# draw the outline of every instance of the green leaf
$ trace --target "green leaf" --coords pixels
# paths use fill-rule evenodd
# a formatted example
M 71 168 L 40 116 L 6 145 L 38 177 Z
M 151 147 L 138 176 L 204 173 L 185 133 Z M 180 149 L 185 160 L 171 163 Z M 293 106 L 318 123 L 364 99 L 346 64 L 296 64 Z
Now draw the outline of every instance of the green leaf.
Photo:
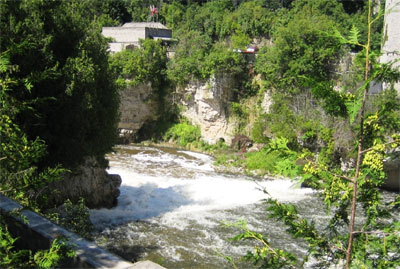
M 348 40 L 349 44 L 358 45 L 360 45 L 359 40 L 359 36 L 360 32 L 356 26 L 354 25 L 353 25 L 350 31 L 350 35 Z
M 356 99 L 356 100 L 348 102 L 346 102 L 346 105 L 349 115 L 350 124 L 352 124 L 354 121 L 358 113 L 361 108 L 362 104 L 362 99 Z

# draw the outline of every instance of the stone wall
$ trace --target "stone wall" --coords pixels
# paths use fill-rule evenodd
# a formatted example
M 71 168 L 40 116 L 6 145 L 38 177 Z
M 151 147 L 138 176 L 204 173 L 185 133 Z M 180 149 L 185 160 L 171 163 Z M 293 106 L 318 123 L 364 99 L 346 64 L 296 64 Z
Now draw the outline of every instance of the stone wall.
M 108 268 L 131 269 L 162 269 L 163 267 L 149 261 L 143 261 L 134 264 L 124 260 L 116 255 L 112 254 L 93 243 L 82 238 L 60 227 L 43 217 L 29 210 L 23 210 L 20 212 L 26 221 L 23 221 L 21 217 L 9 213 L 22 209 L 22 206 L 16 202 L 0 194 L 0 217 L 5 220 L 10 233 L 15 237 L 21 238 L 16 243 L 19 248 L 35 250 L 45 249 L 49 248 L 52 242 L 58 237 L 63 236 L 67 238 L 70 246 L 74 248 L 76 252 L 76 257 L 64 261 L 59 268 Z
M 209 143 L 213 144 L 217 142 L 222 138 L 229 145 L 233 137 L 236 126 L 235 122 L 229 118 L 230 102 L 233 100 L 234 94 L 235 79 L 228 74 L 219 74 L 214 76 L 205 82 L 193 81 L 184 88 L 176 89 L 179 96 L 179 102 L 183 107 L 182 116 L 186 117 L 192 124 L 199 125 L 201 129 L 202 139 Z

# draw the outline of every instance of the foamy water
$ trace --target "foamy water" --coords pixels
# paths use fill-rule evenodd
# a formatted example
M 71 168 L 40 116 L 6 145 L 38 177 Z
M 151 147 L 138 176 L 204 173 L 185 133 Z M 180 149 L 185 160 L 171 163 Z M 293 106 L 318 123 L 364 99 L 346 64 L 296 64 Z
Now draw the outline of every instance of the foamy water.
M 250 227 L 260 229 L 271 224 L 265 222 L 265 212 L 261 200 L 271 197 L 283 202 L 292 202 L 301 203 L 310 199 L 314 192 L 310 189 L 297 187 L 296 183 L 289 180 L 280 179 L 270 180 L 257 180 L 242 176 L 233 176 L 216 173 L 212 166 L 213 159 L 209 155 L 171 149 L 124 146 L 117 149 L 117 152 L 109 156 L 110 162 L 109 173 L 119 174 L 122 178 L 121 192 L 117 207 L 110 209 L 91 210 L 91 219 L 99 231 L 97 242 L 112 240 L 113 244 L 105 242 L 105 246 L 117 251 L 120 255 L 130 258 L 126 245 L 137 246 L 142 244 L 145 249 L 139 258 L 147 258 L 162 257 L 165 264 L 176 268 L 217 268 L 227 263 L 215 254 L 217 250 L 231 254 L 245 253 L 246 246 L 234 245 L 227 240 L 233 231 L 220 228 L 222 220 L 235 221 L 245 218 L 249 220 Z M 149 242 L 156 243 L 155 250 L 148 250 L 146 247 Z M 116 246 L 119 236 L 123 243 L 121 247 Z

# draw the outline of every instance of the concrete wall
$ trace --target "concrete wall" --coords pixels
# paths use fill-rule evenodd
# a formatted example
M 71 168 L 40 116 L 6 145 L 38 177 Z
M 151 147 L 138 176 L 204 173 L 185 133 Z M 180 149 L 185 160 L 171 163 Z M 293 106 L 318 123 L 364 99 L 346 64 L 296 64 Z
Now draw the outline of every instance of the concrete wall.
M 70 259 L 60 266 L 63 268 L 108 268 L 131 269 L 161 269 L 165 267 L 148 261 L 139 262 L 134 264 L 124 260 L 116 255 L 112 254 L 93 243 L 82 238 L 56 225 L 50 221 L 29 210 L 22 210 L 21 215 L 25 217 L 28 222 L 26 223 L 19 217 L 14 214 L 9 213 L 22 208 L 18 203 L 0 194 L 0 217 L 5 220 L 10 231 L 13 235 L 21 238 L 18 242 L 18 247 L 36 250 L 49 248 L 53 240 L 60 236 L 66 236 L 71 244 L 75 248 L 77 256 L 73 259 Z
M 110 37 L 115 39 L 116 42 L 136 42 L 140 39 L 145 39 L 146 37 L 145 32 L 145 28 L 138 28 L 118 27 L 103 27 L 102 30 L 102 35 L 106 37 Z
M 130 46 L 137 47 L 139 47 L 139 42 L 112 42 L 110 43 L 109 44 L 109 50 L 113 53 L 120 52 Z

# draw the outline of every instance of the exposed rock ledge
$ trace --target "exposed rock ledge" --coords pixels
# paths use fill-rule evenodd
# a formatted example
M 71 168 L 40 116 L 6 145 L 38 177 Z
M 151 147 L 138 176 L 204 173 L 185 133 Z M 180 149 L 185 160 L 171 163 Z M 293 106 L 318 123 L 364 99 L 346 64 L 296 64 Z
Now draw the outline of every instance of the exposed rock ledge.
M 69 199 L 73 202 L 77 202 L 80 197 L 84 197 L 86 205 L 90 208 L 102 208 L 100 207 L 110 208 L 117 205 L 117 199 L 120 193 L 119 188 L 121 184 L 121 179 L 120 175 L 108 174 L 98 163 L 94 157 L 87 157 L 83 165 L 81 165 L 71 173 L 66 173 L 63 180 L 54 182 L 50 184 L 49 189 L 50 196 L 49 203 L 55 205 L 60 205 L 67 199 Z
M 120 96 L 120 121 L 118 127 L 120 130 L 120 143 L 128 143 L 134 141 L 135 135 L 146 122 L 156 120 L 158 117 L 158 103 L 153 93 L 153 89 L 150 83 L 143 83 L 136 86 L 130 86 L 121 91 Z
M 385 171 L 387 174 L 387 178 L 384 183 L 382 187 L 383 189 L 391 191 L 400 192 L 400 156 L 398 156 L 398 157 L 384 163 L 384 167 Z
M 193 81 L 184 88 L 177 89 L 177 93 L 180 94 L 180 103 L 186 109 L 182 111 L 182 115 L 188 119 L 192 124 L 200 126 L 202 139 L 211 144 L 215 143 L 222 139 L 229 144 L 235 133 L 236 123 L 229 116 L 230 103 L 234 98 L 235 78 L 228 74 L 217 74 L 219 75 L 214 75 L 208 80 L 204 82 L 197 81 Z

